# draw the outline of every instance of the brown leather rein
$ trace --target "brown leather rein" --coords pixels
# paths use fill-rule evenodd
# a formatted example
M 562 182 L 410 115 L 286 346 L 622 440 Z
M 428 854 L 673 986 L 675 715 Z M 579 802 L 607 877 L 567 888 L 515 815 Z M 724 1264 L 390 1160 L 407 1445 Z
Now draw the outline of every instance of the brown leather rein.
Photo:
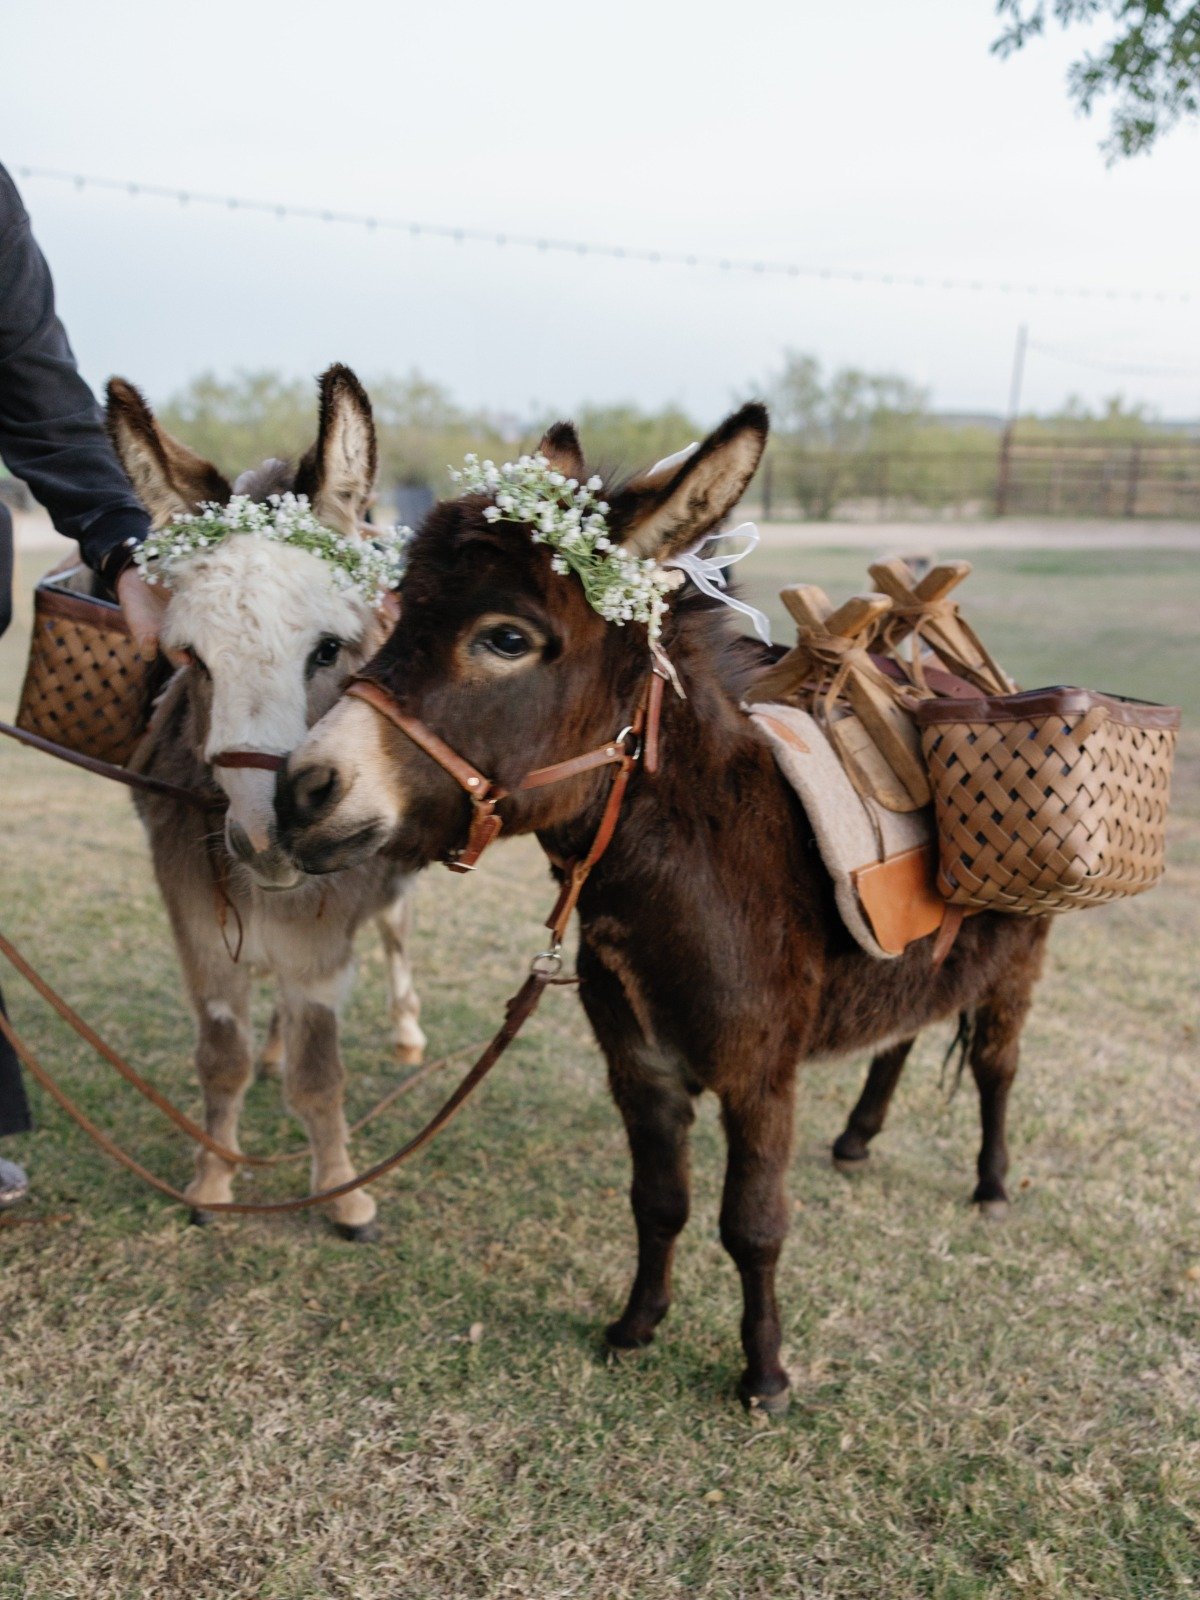
M 640 760 L 651 774 L 657 770 L 663 677 L 656 667 L 648 676 L 631 723 L 612 740 L 584 754 L 528 773 L 514 792 L 529 791 L 608 766 L 616 768 L 599 825 L 587 853 L 559 866 L 564 883 L 545 925 L 551 932 L 550 948 L 534 956 L 528 977 L 506 1004 L 504 1021 L 453 1092 L 418 1133 L 391 1155 L 342 1185 L 281 1202 L 203 1202 L 205 1213 L 278 1214 L 303 1210 L 332 1201 L 379 1179 L 414 1156 L 447 1124 L 488 1074 L 537 1007 L 547 986 L 575 980 L 560 978 L 562 940 L 585 881 L 611 842 L 630 775 Z M 404 713 L 389 692 L 371 679 L 354 679 L 345 692 L 363 700 L 400 729 L 458 782 L 473 802 L 467 844 L 444 863 L 453 871 L 470 871 L 503 827 L 495 806 L 510 793 L 490 781 L 421 722 Z M 177 1108 L 106 1043 L 50 987 L 1 933 L 0 953 L 118 1073 L 180 1129 L 229 1164 L 262 1167 L 302 1158 L 307 1152 L 260 1158 L 225 1148 Z M 109 1157 L 166 1197 L 191 1208 L 196 1202 L 151 1172 L 99 1128 L 54 1079 L 0 1012 L 0 1030 L 33 1078 Z M 217 809 L 208 797 L 90 758 L 0 722 L 0 731 L 115 781 L 209 809 Z M 287 758 L 260 751 L 230 750 L 213 757 L 213 765 L 280 770 Z M 447 1057 L 409 1076 L 354 1126 L 360 1127 L 451 1057 Z
M 223 810 L 227 803 L 224 796 L 207 795 L 200 791 L 187 789 L 82 753 L 16 726 L 0 720 L 0 733 L 41 752 L 130 788 L 158 795 L 206 810 Z

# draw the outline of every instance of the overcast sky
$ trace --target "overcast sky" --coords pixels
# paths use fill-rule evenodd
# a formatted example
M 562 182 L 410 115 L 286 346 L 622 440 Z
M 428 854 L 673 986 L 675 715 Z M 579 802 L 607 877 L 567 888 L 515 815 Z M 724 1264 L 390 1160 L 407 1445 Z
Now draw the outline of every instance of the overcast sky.
M 1064 71 L 1082 41 L 1057 31 L 1006 63 L 987 53 L 997 27 L 989 0 L 755 0 L 529 6 L 348 0 L 338 4 L 60 0 L 4 8 L 0 160 L 441 223 L 850 269 L 1193 294 L 1190 304 L 891 287 L 745 275 L 432 240 L 20 180 L 81 362 L 94 383 L 119 370 L 160 398 L 197 371 L 269 366 L 307 375 L 338 358 L 369 374 L 418 368 L 468 402 L 518 412 L 595 400 L 679 401 L 707 422 L 769 374 L 785 347 L 920 380 L 939 408 L 1004 409 L 1016 324 L 1031 325 L 1025 403 L 1044 410 L 1074 391 L 1094 403 L 1119 389 L 1173 417 L 1200 415 L 1200 134 L 1177 131 L 1153 155 L 1107 170 L 1097 148 L 1106 124 L 1078 117 L 1067 101 Z

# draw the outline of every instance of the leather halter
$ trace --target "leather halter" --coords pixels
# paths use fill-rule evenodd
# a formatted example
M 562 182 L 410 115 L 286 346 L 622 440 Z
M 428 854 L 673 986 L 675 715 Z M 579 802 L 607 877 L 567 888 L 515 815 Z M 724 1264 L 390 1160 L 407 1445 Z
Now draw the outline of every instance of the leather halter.
M 216 767 L 233 768 L 252 768 L 275 772 L 281 770 L 286 764 L 287 756 L 254 749 L 229 749 L 217 753 L 209 759 L 209 764 Z
M 599 826 L 586 855 L 556 865 L 563 874 L 563 887 L 546 925 L 552 932 L 554 958 L 585 880 L 612 840 L 630 774 L 640 759 L 651 775 L 658 770 L 659 728 L 664 678 L 656 665 L 646 679 L 631 723 L 610 741 L 578 756 L 531 771 L 510 791 L 495 784 L 418 719 L 402 711 L 394 696 L 374 679 L 354 677 L 343 693 L 362 700 L 395 726 L 451 776 L 471 799 L 472 815 L 466 845 L 443 861 L 452 872 L 473 871 L 484 851 L 503 830 L 496 806 L 511 793 L 529 792 L 609 765 L 616 768 Z

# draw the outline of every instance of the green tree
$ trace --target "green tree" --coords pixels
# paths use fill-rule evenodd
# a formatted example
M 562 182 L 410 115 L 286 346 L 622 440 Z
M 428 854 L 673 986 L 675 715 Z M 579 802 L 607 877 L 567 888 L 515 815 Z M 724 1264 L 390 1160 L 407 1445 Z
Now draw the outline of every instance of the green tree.
M 652 413 L 632 403 L 604 405 L 587 404 L 576 408 L 570 415 L 576 426 L 589 468 L 607 475 L 640 470 L 702 438 L 706 430 L 678 406 L 670 405 Z M 534 444 L 547 424 L 559 418 L 548 414 L 534 434 Z
M 1174 435 L 1159 428 L 1145 403 L 1127 403 L 1119 393 L 1105 400 L 1098 411 L 1091 408 L 1077 395 L 1070 395 L 1058 410 L 1037 419 L 1021 419 L 1020 430 L 1023 438 L 1041 435 L 1090 444 L 1147 442 L 1151 441 L 1170 442 Z
M 311 380 L 287 379 L 271 370 L 241 372 L 224 379 L 208 371 L 197 376 L 169 399 L 158 411 L 164 426 L 232 477 L 270 457 L 297 459 L 316 437 L 317 391 Z
M 232 477 L 270 456 L 296 461 L 316 438 L 317 392 L 312 380 L 286 378 L 274 371 L 241 372 L 225 379 L 208 372 L 193 379 L 159 408 L 164 425 Z M 500 427 L 489 415 L 465 413 L 442 387 L 415 372 L 403 377 L 383 376 L 367 382 L 376 422 L 380 455 L 379 488 L 385 502 L 398 482 L 423 482 L 439 494 L 450 488 L 446 470 L 469 450 L 498 454 L 506 448 Z
M 772 459 L 808 518 L 827 519 L 840 501 L 853 494 L 872 492 L 871 476 L 878 473 L 879 459 L 912 447 L 927 419 L 925 392 L 902 376 L 870 373 L 845 367 L 825 377 L 819 362 L 813 355 L 787 351 L 782 368 L 766 385 L 773 421 Z
M 1099 50 L 1085 52 L 1070 66 L 1068 88 L 1082 110 L 1090 115 L 1098 100 L 1107 95 L 1114 97 L 1109 136 L 1101 145 L 1110 164 L 1119 159 L 1149 150 L 1162 135 L 1180 121 L 1200 113 L 1200 4 L 1171 0 L 996 0 L 996 12 L 1005 22 L 1004 30 L 991 46 L 994 53 L 1006 58 L 1044 31 L 1048 10 L 1062 27 L 1091 22 L 1107 14 L 1116 23 L 1116 32 Z
M 449 492 L 448 468 L 459 463 L 467 451 L 493 456 L 505 452 L 505 431 L 488 413 L 463 411 L 443 387 L 414 371 L 403 377 L 385 376 L 373 378 L 366 385 L 372 401 L 380 447 L 380 486 L 384 497 L 394 483 L 423 483 L 439 495 Z

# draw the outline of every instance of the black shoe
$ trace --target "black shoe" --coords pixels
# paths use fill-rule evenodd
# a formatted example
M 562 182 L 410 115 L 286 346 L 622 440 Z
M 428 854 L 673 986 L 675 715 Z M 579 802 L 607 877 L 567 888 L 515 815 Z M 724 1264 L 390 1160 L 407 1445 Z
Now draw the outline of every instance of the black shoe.
M 26 1172 L 18 1165 L 0 1157 L 0 1208 L 11 1206 L 26 1198 L 29 1191 L 29 1182 Z

